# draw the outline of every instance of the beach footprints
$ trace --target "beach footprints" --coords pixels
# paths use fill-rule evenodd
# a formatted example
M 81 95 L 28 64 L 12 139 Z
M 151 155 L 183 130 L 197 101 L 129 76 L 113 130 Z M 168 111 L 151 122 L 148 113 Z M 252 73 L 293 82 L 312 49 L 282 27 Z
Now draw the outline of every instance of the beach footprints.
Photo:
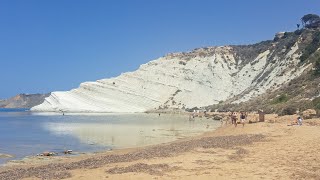
M 248 154 L 249 154 L 249 151 L 241 147 L 237 147 L 239 148 L 235 148 L 236 150 L 233 154 L 228 156 L 229 159 L 232 160 L 238 161 L 239 160 L 243 158 Z
M 152 164 L 138 163 L 125 167 L 117 167 L 106 170 L 107 173 L 114 174 L 120 174 L 133 172 L 140 173 L 148 173 L 146 174 L 161 176 L 165 174 L 165 172 L 173 171 L 178 169 L 178 167 L 174 166 L 175 167 L 171 167 L 167 164 Z

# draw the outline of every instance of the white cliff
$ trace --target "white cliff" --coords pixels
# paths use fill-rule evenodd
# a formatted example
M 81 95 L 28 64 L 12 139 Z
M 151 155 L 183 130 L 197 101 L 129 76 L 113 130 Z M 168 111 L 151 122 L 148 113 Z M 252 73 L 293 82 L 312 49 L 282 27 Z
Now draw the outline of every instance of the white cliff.
M 298 42 L 288 49 L 277 49 L 277 43 L 270 43 L 268 48 L 262 48 L 258 54 L 247 53 L 251 56 L 242 55 L 246 50 L 254 46 L 228 46 L 201 48 L 187 53 L 173 53 L 142 65 L 137 71 L 124 73 L 117 77 L 99 80 L 95 82 L 86 82 L 81 84 L 79 88 L 64 92 L 54 92 L 41 104 L 32 108 L 33 111 L 53 111 L 76 112 L 142 112 L 162 108 L 178 108 L 182 109 L 187 108 L 200 107 L 215 104 L 238 95 L 239 97 L 234 103 L 242 102 L 265 92 L 269 89 L 277 89 L 282 84 L 286 83 L 301 74 L 308 65 L 301 66 L 300 68 L 296 68 L 299 61 L 299 53 Z

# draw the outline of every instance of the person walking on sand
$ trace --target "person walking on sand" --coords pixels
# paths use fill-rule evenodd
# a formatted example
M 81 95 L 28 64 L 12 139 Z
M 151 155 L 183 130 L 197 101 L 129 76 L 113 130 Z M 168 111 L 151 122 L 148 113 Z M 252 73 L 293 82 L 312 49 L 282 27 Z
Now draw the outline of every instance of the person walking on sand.
M 246 118 L 246 113 L 242 111 L 240 115 L 240 121 L 244 128 L 244 126 Z

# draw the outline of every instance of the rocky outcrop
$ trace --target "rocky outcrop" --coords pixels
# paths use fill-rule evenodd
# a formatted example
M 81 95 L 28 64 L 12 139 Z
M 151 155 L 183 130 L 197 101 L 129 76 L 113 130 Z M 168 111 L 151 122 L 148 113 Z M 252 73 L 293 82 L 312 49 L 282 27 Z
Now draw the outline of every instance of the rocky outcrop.
M 44 102 L 44 99 L 50 95 L 51 94 L 20 94 L 6 100 L 0 100 L 0 108 L 30 108 L 34 106 L 38 105 Z
M 55 111 L 78 112 L 143 112 L 148 110 L 172 108 L 177 108 L 181 109 L 207 106 L 231 99 L 233 104 L 245 101 L 264 93 L 268 90 L 274 90 L 279 88 L 282 84 L 286 83 L 299 76 L 306 69 L 311 66 L 308 63 L 300 64 L 301 47 L 304 42 L 303 35 L 293 33 L 289 36 L 285 34 L 279 39 L 272 41 L 266 41 L 252 45 L 208 47 L 196 49 L 190 52 L 176 53 L 169 54 L 165 56 L 142 65 L 136 71 L 124 73 L 117 77 L 99 80 L 95 82 L 86 82 L 81 84 L 79 88 L 64 92 L 54 92 L 41 104 L 31 109 L 35 111 Z

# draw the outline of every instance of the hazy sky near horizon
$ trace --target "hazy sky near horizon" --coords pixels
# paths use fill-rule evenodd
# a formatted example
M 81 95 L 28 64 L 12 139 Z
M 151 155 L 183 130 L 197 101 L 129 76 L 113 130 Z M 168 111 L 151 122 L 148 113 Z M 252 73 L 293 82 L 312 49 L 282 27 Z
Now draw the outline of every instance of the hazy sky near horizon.
M 275 33 L 281 31 L 293 31 L 303 15 L 310 13 L 320 14 L 320 0 L 266 0 L 262 1 L 252 0 L 129 0 L 46 0 L 0 0 L 0 55 L 1 69 L 0 84 L 0 99 L 8 98 L 19 93 L 44 93 L 54 91 L 68 90 L 78 87 L 81 82 L 90 81 L 117 76 L 124 72 L 136 70 L 142 64 L 171 52 L 189 51 L 199 47 L 235 44 L 249 44 L 264 40 L 273 39 Z

